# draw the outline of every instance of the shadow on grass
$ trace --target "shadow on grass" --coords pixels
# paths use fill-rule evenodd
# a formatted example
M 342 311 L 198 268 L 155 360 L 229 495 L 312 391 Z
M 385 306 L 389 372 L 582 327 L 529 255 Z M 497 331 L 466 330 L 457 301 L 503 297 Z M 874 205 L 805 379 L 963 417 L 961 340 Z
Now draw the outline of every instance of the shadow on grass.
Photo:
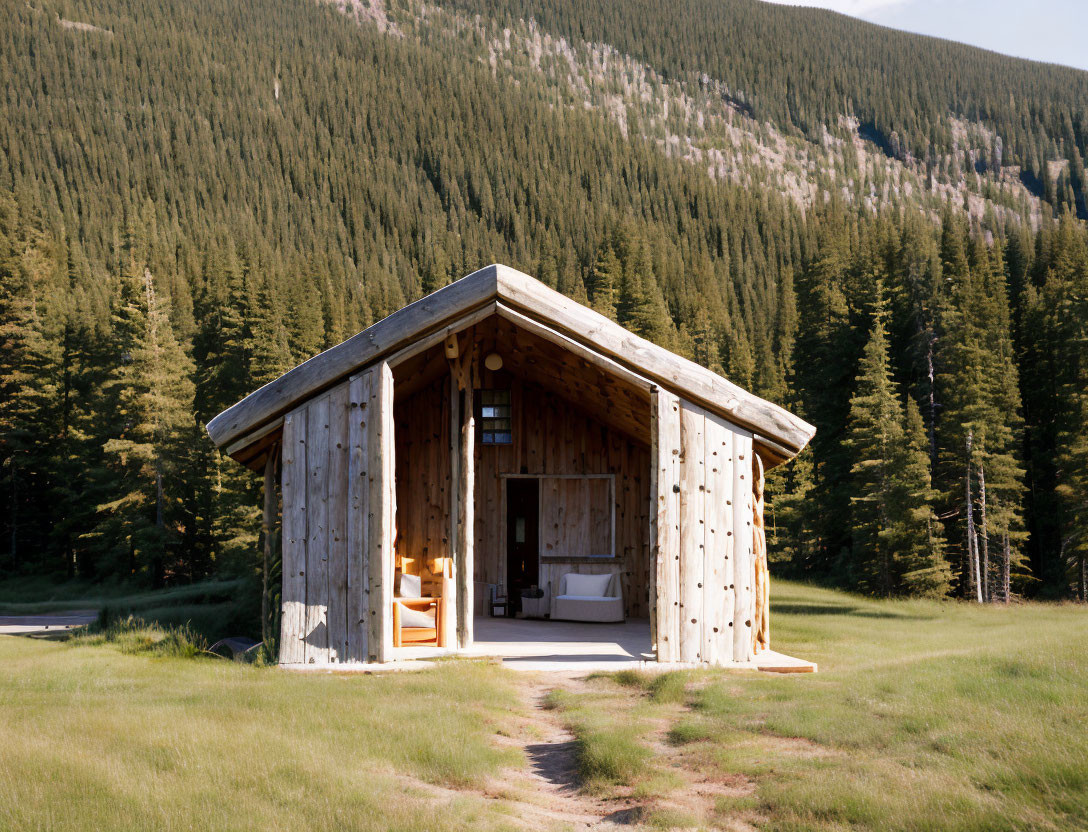
M 615 811 L 605 816 L 602 820 L 617 825 L 634 825 L 642 823 L 647 817 L 648 813 L 646 807 L 642 806 L 634 806 Z
M 556 743 L 543 743 L 527 745 L 525 749 L 533 771 L 543 779 L 568 791 L 574 791 L 578 785 L 578 779 L 575 761 L 579 745 L 575 739 L 566 742 Z
M 886 610 L 877 610 L 861 607 L 831 604 L 815 604 L 778 602 L 773 604 L 772 608 L 775 614 L 811 615 L 817 616 L 826 615 L 838 615 L 877 619 L 922 620 L 932 620 L 937 616 L 913 614 Z
M 58 630 L 53 631 L 37 631 L 12 634 L 17 637 L 26 638 L 43 641 L 62 642 L 71 640 L 80 630 Z

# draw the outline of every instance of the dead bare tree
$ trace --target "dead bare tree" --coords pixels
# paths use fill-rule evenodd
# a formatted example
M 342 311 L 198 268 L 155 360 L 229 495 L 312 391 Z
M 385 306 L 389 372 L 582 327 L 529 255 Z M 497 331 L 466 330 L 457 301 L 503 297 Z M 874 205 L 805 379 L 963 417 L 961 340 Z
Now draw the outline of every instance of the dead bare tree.
M 1011 550 L 1009 533 L 1006 531 L 1003 536 L 1002 575 L 1002 590 L 1003 600 L 1006 605 L 1009 603 L 1011 591 L 1010 585 L 1011 581 Z
M 965 484 L 966 498 L 967 538 L 967 551 L 969 576 L 978 602 L 983 603 L 982 588 L 979 571 L 978 550 L 978 544 L 974 521 L 973 498 L 971 484 L 973 430 L 969 429 L 966 438 L 966 447 L 967 455 Z
M 990 582 L 990 570 L 987 517 L 987 497 L 985 479 L 984 463 L 980 462 L 978 466 L 978 472 L 980 503 L 980 526 L 982 557 L 980 568 L 980 576 L 982 600 L 988 603 L 992 601 Z

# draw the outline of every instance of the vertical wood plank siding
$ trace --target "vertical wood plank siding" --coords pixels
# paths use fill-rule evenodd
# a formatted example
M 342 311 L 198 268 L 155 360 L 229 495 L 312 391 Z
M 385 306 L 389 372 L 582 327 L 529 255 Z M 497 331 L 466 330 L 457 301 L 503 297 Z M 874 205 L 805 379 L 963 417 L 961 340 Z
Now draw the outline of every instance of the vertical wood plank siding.
M 307 664 L 323 664 L 328 662 L 328 627 L 326 619 L 329 594 L 328 544 L 329 446 L 329 421 L 330 399 L 327 395 L 316 399 L 309 405 L 307 437 L 307 487 L 306 518 L 307 522 L 306 583 L 306 598 L 307 608 L 305 644 L 305 660 Z
M 754 581 L 752 554 L 752 436 L 748 432 L 690 402 L 658 388 L 654 395 L 654 518 L 653 527 L 656 600 L 655 636 L 658 660 L 722 664 L 753 658 L 752 604 Z
M 680 400 L 670 392 L 658 388 L 653 395 L 656 429 L 653 439 L 656 476 L 654 502 L 656 539 L 654 545 L 655 550 L 657 630 L 657 656 L 659 661 L 680 661 L 680 562 L 681 538 L 680 509 L 681 443 Z
M 348 645 L 343 661 L 362 662 L 367 660 L 369 576 L 367 551 L 369 522 L 369 491 L 368 462 L 369 432 L 368 428 L 371 374 L 365 373 L 351 379 L 349 383 L 349 441 L 348 502 L 347 591 Z
M 396 553 L 407 573 L 421 575 L 425 588 L 433 584 L 445 559 L 452 554 L 456 527 L 450 528 L 449 516 L 451 458 L 449 453 L 450 407 L 448 380 L 442 378 L 403 401 L 398 395 L 395 405 L 396 429 L 395 443 L 397 466 L 396 486 L 397 492 Z
M 728 423 L 711 413 L 705 415 L 704 442 L 704 457 L 706 468 L 703 612 L 704 626 L 702 660 L 711 664 L 722 664 L 732 661 L 733 650 L 730 613 L 733 603 L 732 513 L 733 483 L 733 433 Z
M 448 417 L 446 458 L 448 462 L 449 498 L 447 508 L 447 536 L 450 559 L 447 566 L 451 570 L 448 585 L 452 584 L 455 594 L 460 583 L 457 559 L 452 557 L 457 544 L 460 525 L 461 478 L 460 469 L 460 393 L 455 375 L 451 372 L 447 381 L 447 413 Z M 446 611 L 446 629 L 444 640 L 447 645 L 454 645 L 458 629 L 458 622 L 467 613 L 461 608 L 466 606 L 466 600 L 461 598 L 459 592 L 457 602 L 449 605 Z M 472 610 L 469 606 L 467 614 L 472 615 Z
M 281 485 L 283 505 L 282 560 L 282 604 L 280 650 L 280 662 L 286 664 L 303 664 L 305 652 L 304 645 L 306 613 L 306 464 L 306 434 L 307 410 L 305 406 L 286 415 L 284 419 Z
M 459 492 L 462 496 L 458 504 L 458 529 L 456 550 L 457 640 L 458 647 L 467 647 L 472 644 L 474 632 L 473 611 L 473 577 L 476 573 L 475 560 L 475 539 L 477 494 L 475 484 L 475 424 L 473 386 L 474 373 L 470 371 L 470 381 L 463 392 L 463 408 L 460 433 L 459 474 Z M 494 528 L 500 526 L 493 513 L 487 516 Z
M 681 538 L 680 543 L 680 660 L 684 662 L 697 662 L 701 660 L 704 617 L 703 581 L 705 538 L 705 468 L 703 439 L 705 414 L 701 408 L 684 402 L 681 412 L 681 476 L 680 509 Z
M 733 661 L 738 662 L 748 662 L 754 657 L 753 638 L 753 601 L 754 567 L 752 557 L 752 485 L 751 481 L 752 437 L 750 433 L 738 429 L 734 434 L 734 481 L 733 494 L 734 524 L 734 578 L 735 594 L 733 624 Z
M 349 384 L 342 384 L 329 393 L 329 403 L 328 524 L 328 592 L 327 624 L 328 630 L 328 661 L 343 662 L 348 654 L 348 590 L 348 533 L 347 528 L 350 497 L 349 464 Z
M 283 584 L 280 659 L 281 664 L 322 664 L 367 661 L 372 654 L 369 627 L 370 591 L 369 558 L 372 488 L 368 471 L 376 426 L 370 423 L 374 372 L 367 371 L 315 398 L 285 416 L 283 459 Z

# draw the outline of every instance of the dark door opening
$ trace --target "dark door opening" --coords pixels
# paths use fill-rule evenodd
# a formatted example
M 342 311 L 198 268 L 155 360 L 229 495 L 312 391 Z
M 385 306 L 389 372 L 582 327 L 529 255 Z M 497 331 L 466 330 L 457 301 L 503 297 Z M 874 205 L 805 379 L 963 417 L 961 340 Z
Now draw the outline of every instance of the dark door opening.
M 521 590 L 537 586 L 539 582 L 539 481 L 535 478 L 511 478 L 507 481 L 507 569 L 508 597 L 513 611 L 520 610 Z

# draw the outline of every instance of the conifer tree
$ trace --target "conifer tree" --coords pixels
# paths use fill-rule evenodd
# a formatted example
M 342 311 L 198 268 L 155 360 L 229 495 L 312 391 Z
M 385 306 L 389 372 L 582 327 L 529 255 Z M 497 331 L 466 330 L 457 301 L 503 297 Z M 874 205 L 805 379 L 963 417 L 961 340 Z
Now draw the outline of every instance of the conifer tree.
M 718 349 L 718 338 L 713 329 L 708 312 L 704 306 L 700 306 L 695 312 L 688 335 L 691 342 L 693 360 L 717 373 L 723 372 Z
M 1053 503 L 1033 494 L 1036 526 L 1044 525 L 1057 530 L 1052 544 L 1061 553 L 1057 563 L 1063 588 L 1082 601 L 1086 600 L 1086 560 L 1088 556 L 1088 229 L 1067 215 L 1061 221 L 1043 255 L 1040 272 L 1041 287 L 1030 286 L 1025 293 L 1024 316 L 1021 339 L 1024 344 L 1025 385 L 1034 413 L 1029 426 L 1029 446 L 1035 448 L 1033 464 L 1033 490 L 1044 491 L 1048 485 L 1053 489 Z M 1044 449 L 1049 447 L 1057 448 L 1052 458 Z
M 249 392 L 249 369 L 254 343 L 252 327 L 254 315 L 253 305 L 254 287 L 247 268 L 231 245 L 210 256 L 205 266 L 205 284 L 198 310 L 199 328 L 194 341 L 194 352 L 201 370 L 196 380 L 196 403 L 198 416 L 205 421 Z
M 800 273 L 797 282 L 799 319 L 793 387 L 817 430 L 813 442 L 813 492 L 806 508 L 814 513 L 811 524 L 817 531 L 819 557 L 809 564 L 818 572 L 828 575 L 849 544 L 850 512 L 850 458 L 842 446 L 849 412 L 849 392 L 857 364 L 856 335 L 851 324 L 851 312 L 844 289 L 849 273 L 850 229 L 840 216 L 831 216 L 823 228 L 815 256 Z
M 725 355 L 725 367 L 727 377 L 742 387 L 748 388 L 752 386 L 755 373 L 755 360 L 747 334 L 743 319 L 736 316 L 731 316 L 729 324 L 726 328 L 720 352 Z
M 941 460 L 941 481 L 946 503 L 952 509 L 949 536 L 961 549 L 960 591 L 984 601 L 993 600 L 993 562 L 989 561 L 991 539 L 999 542 L 1002 565 L 1008 551 L 1010 573 L 1016 570 L 1023 558 L 1015 543 L 1023 537 L 1021 511 L 1023 469 L 1019 461 L 1020 410 L 1017 371 L 1012 357 L 1010 324 L 1003 268 L 994 269 L 989 252 L 976 241 L 972 243 L 969 263 L 964 229 L 946 227 L 942 246 L 947 277 L 952 285 L 951 303 L 943 315 L 945 330 L 939 357 L 941 372 L 938 380 L 943 406 L 938 432 Z
M 54 467 L 51 444 L 56 436 L 57 391 L 56 380 L 58 345 L 47 336 L 38 298 L 47 291 L 50 266 L 43 238 L 20 240 L 14 225 L 14 204 L 0 206 L 0 253 L 0 471 L 3 475 L 6 539 L 0 542 L 0 552 L 6 552 L 9 563 L 15 564 L 27 556 L 32 546 L 45 543 L 36 537 L 38 514 L 46 509 L 45 502 L 52 487 L 50 470 Z
M 103 446 L 107 475 L 116 483 L 117 493 L 98 507 L 102 518 L 95 532 L 104 551 L 111 552 L 114 558 L 127 559 L 127 571 L 145 573 L 156 585 L 164 579 L 167 547 L 176 541 L 177 531 L 173 499 L 178 460 L 184 455 L 186 443 L 192 439 L 194 386 L 191 380 L 192 365 L 173 335 L 165 302 L 158 296 L 150 270 L 132 264 L 123 277 L 115 319 L 116 365 L 104 390 L 118 418 Z
M 932 486 L 928 434 L 917 403 L 908 394 L 904 414 L 904 440 L 896 455 L 897 476 L 894 481 L 892 499 L 899 524 L 898 546 L 902 568 L 902 588 L 906 594 L 939 597 L 947 595 L 951 586 L 951 569 L 945 556 L 943 532 L 934 508 L 940 493 Z
M 906 415 L 895 390 L 888 353 L 883 299 L 878 296 L 875 320 L 859 366 L 855 395 L 851 398 L 846 447 L 851 457 L 852 492 L 851 505 L 853 547 L 850 572 L 858 588 L 886 596 L 905 593 L 940 594 L 947 590 L 947 572 L 935 532 L 924 434 L 918 409 L 912 402 Z
M 1063 504 L 1065 520 L 1061 545 L 1061 552 L 1069 585 L 1076 598 L 1082 602 L 1088 601 L 1088 426 L 1088 392 L 1083 388 L 1076 396 L 1074 413 L 1078 414 L 1079 427 L 1065 432 L 1062 437 L 1063 445 L 1059 458 L 1060 476 L 1056 490 Z
M 636 230 L 628 238 L 628 257 L 624 265 L 624 272 L 617 307 L 617 318 L 619 322 L 639 335 L 662 346 L 669 347 L 673 344 L 675 328 L 670 317 L 655 274 L 649 246 L 644 236 Z
M 774 520 L 771 525 L 769 555 L 773 561 L 780 561 L 784 568 L 803 574 L 814 572 L 823 561 L 820 551 L 818 532 L 814 521 L 817 515 L 813 508 L 813 452 L 806 448 L 784 471 L 780 468 L 774 469 L 767 474 L 767 493 L 775 495 L 770 504 Z
M 613 320 L 617 320 L 616 297 L 618 287 L 623 283 L 622 267 L 610 242 L 606 241 L 602 245 L 592 268 L 586 289 L 592 309 Z
M 259 387 L 273 380 L 289 370 L 293 364 L 286 330 L 267 281 L 261 288 L 252 326 L 252 337 L 253 343 L 247 375 L 251 388 Z

